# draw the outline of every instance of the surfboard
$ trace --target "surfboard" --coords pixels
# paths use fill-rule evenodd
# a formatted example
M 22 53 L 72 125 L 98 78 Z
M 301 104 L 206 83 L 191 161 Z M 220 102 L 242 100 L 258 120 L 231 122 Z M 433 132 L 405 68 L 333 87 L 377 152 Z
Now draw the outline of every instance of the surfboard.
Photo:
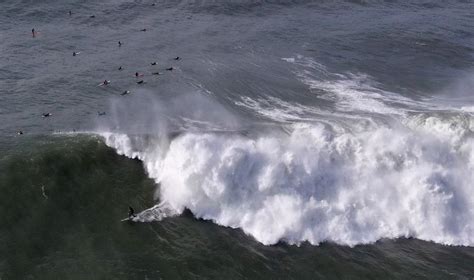
M 121 220 L 121 222 L 130 221 L 130 222 L 134 222 L 135 220 L 133 219 L 138 217 L 136 216 L 132 216 L 134 217 L 128 217 Z

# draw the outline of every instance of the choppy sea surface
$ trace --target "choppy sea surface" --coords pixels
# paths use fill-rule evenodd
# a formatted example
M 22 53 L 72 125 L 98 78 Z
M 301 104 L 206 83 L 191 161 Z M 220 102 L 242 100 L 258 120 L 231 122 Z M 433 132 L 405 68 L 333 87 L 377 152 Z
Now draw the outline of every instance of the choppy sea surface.
M 0 1 L 0 247 L 0 279 L 474 279 L 474 1 L 368 1 L 204 1 L 106 0 L 102 1 L 10 0 Z M 130 205 L 138 215 L 124 223 Z

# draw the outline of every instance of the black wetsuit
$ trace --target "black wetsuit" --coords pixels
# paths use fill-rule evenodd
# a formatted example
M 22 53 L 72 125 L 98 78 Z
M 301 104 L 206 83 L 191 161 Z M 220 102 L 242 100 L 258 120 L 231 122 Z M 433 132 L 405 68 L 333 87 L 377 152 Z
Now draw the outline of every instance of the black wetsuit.
M 136 217 L 135 212 L 134 214 L 134 209 L 133 208 L 129 206 L 129 217 L 131 218 Z

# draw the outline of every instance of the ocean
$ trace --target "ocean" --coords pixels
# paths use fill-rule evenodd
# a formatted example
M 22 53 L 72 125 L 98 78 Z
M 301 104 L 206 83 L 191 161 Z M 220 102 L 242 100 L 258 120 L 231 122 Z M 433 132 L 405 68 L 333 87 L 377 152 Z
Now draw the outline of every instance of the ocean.
M 0 2 L 0 274 L 0 279 L 474 279 L 474 5 L 473 1 L 390 0 L 280 1 L 230 0 L 217 1 L 111 0 L 5 0 Z M 129 206 L 135 208 L 136 216 L 127 221 Z

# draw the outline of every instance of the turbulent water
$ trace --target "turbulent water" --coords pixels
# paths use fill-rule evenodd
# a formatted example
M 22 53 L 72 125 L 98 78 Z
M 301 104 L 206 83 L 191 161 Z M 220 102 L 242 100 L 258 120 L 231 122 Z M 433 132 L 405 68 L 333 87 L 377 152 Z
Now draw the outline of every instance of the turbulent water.
M 474 3 L 467 1 L 136 1 L 6 1 L 0 2 L 0 210 L 0 278 L 5 279 L 378 279 L 474 279 Z M 133 222 L 120 222 L 127 214 L 129 204 L 139 211 Z M 99 85 L 109 79 L 110 85 Z

